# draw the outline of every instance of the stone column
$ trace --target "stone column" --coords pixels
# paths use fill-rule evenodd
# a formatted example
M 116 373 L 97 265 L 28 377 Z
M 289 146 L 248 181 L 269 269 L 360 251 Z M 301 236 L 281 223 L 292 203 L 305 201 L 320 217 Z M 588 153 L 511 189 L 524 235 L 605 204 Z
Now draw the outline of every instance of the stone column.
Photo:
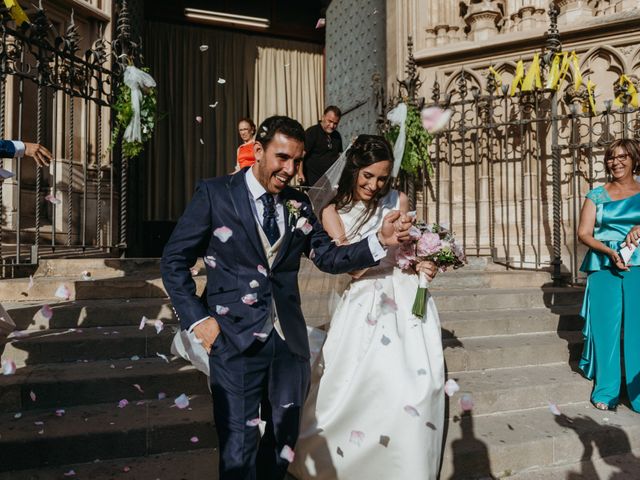
M 485 0 L 481 3 L 470 5 L 464 21 L 470 26 L 470 39 L 477 41 L 486 41 L 498 34 L 497 22 L 503 17 L 497 5 L 489 0 Z
M 556 4 L 560 10 L 560 15 L 558 18 L 558 23 L 565 25 L 574 23 L 589 18 L 593 17 L 594 14 L 592 6 L 588 4 L 588 0 L 556 0 Z

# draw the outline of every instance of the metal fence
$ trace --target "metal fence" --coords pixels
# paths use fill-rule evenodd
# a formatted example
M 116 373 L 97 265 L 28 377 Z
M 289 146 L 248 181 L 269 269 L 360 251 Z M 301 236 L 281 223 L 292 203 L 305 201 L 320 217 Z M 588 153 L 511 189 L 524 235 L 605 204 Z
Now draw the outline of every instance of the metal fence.
M 36 264 L 41 256 L 62 255 L 66 256 L 110 252 L 126 246 L 127 180 L 127 163 L 110 147 L 111 109 L 115 88 L 127 65 L 139 62 L 138 45 L 131 40 L 127 2 L 122 2 L 119 11 L 115 41 L 107 42 L 101 33 L 88 50 L 81 52 L 81 40 L 72 12 L 65 33 L 58 34 L 41 6 L 31 15 L 31 21 L 18 26 L 12 19 L 8 8 L 0 8 L 0 131 L 8 138 L 40 143 L 53 151 L 54 159 L 49 167 L 40 167 L 26 159 L 5 159 L 1 162 L 16 175 L 0 185 L 0 277 L 11 275 L 16 266 Z
M 576 239 L 581 204 L 587 191 L 607 179 L 602 159 L 605 148 L 616 138 L 640 138 L 640 111 L 629 106 L 630 96 L 623 86 L 614 93 L 622 100 L 622 107 L 614 107 L 612 101 L 606 101 L 604 111 L 593 114 L 582 110 L 588 99 L 587 90 L 584 84 L 576 90 L 571 86 L 561 91 L 542 89 L 510 96 L 509 85 L 497 85 L 493 75 L 489 75 L 485 84 L 481 89 L 470 73 L 461 69 L 453 93 L 442 94 L 437 80 L 433 85 L 430 105 L 451 109 L 453 113 L 449 126 L 434 136 L 431 153 L 434 174 L 430 177 L 423 172 L 420 178 L 405 182 L 405 187 L 417 201 L 417 206 L 428 220 L 449 224 L 464 245 L 468 255 L 489 255 L 496 262 L 511 268 L 550 270 L 555 283 L 583 281 L 578 267 L 586 250 Z M 551 23 L 542 64 L 543 77 L 553 55 L 562 50 L 556 23 L 558 10 L 552 5 L 550 12 Z

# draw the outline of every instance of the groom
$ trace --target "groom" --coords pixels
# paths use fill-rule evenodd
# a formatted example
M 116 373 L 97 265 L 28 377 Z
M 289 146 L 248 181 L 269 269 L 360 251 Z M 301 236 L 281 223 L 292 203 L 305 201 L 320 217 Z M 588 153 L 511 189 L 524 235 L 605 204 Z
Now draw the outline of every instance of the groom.
M 313 212 L 307 196 L 287 186 L 296 173 L 304 154 L 304 130 L 298 122 L 288 117 L 274 116 L 265 120 L 258 130 L 255 146 L 256 164 L 235 174 L 199 182 L 193 198 L 180 219 L 164 251 L 161 266 L 163 280 L 182 328 L 193 332 L 209 354 L 215 422 L 219 441 L 220 460 L 219 465 L 220 479 L 283 479 L 297 440 L 302 407 L 308 390 L 310 373 L 307 331 L 301 309 L 297 278 L 302 253 L 311 258 L 319 269 L 331 273 L 342 273 L 372 266 L 385 255 L 384 247 L 408 238 L 410 220 L 395 212 L 388 214 L 380 231 L 353 245 L 338 247 L 327 234 Z M 198 257 L 204 257 L 207 268 L 207 284 L 204 296 L 198 299 L 190 269 Z M 258 424 L 261 419 L 267 423 L 264 435 L 260 438 Z

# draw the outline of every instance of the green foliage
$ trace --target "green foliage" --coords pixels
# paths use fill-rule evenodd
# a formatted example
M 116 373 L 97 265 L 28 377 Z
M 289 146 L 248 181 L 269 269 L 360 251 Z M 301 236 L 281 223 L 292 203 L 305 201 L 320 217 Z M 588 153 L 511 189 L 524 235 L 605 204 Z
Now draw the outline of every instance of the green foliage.
M 128 142 L 122 139 L 122 150 L 123 156 L 130 159 L 138 156 L 144 149 L 145 144 L 152 136 L 155 126 L 156 120 L 157 100 L 155 88 L 151 88 L 143 92 L 141 104 L 141 128 L 142 140 L 138 142 Z M 111 106 L 116 113 L 115 125 L 112 133 L 110 149 L 114 146 L 121 133 L 123 133 L 133 116 L 133 110 L 131 106 L 131 89 L 124 83 L 120 85 L 115 103 Z
M 415 176 L 423 166 L 423 161 L 426 168 L 426 173 L 430 176 L 434 175 L 429 154 L 429 147 L 432 141 L 432 137 L 423 127 L 421 122 L 420 113 L 416 107 L 412 105 L 408 105 L 406 125 L 406 143 L 401 165 L 401 169 L 407 173 Z M 394 126 L 386 133 L 386 138 L 394 145 L 399 133 L 399 126 Z

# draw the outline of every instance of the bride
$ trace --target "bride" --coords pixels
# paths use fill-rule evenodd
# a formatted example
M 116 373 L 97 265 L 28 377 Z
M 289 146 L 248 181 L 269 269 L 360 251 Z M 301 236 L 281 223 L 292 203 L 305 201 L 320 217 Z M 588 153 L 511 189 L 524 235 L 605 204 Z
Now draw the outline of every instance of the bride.
M 352 280 L 334 312 L 325 344 L 313 367 L 310 393 L 304 407 L 300 436 L 295 449 L 295 459 L 288 471 L 299 480 L 343 480 L 436 479 L 439 470 L 444 418 L 444 365 L 439 318 L 433 299 L 429 297 L 425 318 L 416 318 L 411 312 L 418 281 L 417 274 L 403 271 L 395 266 L 395 249 L 391 248 L 378 266 L 351 273 Z M 337 243 L 352 243 L 378 229 L 385 214 L 392 210 L 408 211 L 408 201 L 405 195 L 389 188 L 393 151 L 385 138 L 361 134 L 347 153 L 346 162 L 335 198 L 322 212 L 322 225 Z M 416 267 L 432 278 L 437 270 L 431 262 L 423 262 Z

